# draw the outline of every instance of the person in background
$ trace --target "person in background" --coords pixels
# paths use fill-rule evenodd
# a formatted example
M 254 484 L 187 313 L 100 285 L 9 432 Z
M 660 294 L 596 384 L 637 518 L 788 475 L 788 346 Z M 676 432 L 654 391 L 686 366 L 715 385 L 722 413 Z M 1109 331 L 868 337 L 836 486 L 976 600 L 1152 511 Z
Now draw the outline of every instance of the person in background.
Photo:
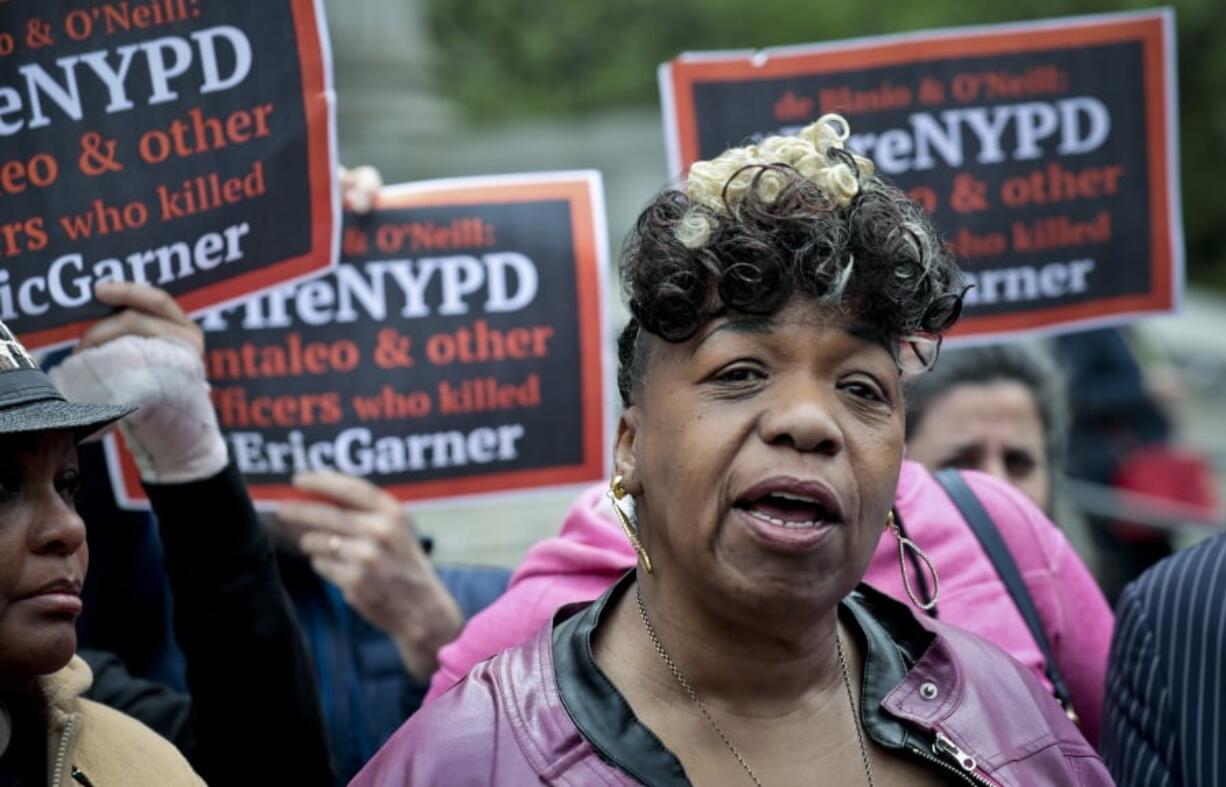
M 493 602 L 505 589 L 511 572 L 498 566 L 434 565 L 429 556 L 430 540 L 417 537 L 403 504 L 368 481 L 331 471 L 296 475 L 293 483 L 312 499 L 283 505 L 265 520 L 275 538 L 281 574 L 300 621 L 320 689 L 337 785 L 345 784 L 401 724 L 420 707 L 437 665 L 438 648 L 457 637 L 466 621 Z M 378 171 L 368 165 L 338 172 L 343 206 L 349 212 L 361 214 L 374 209 L 383 181 Z
M 148 511 L 125 510 L 117 506 L 101 441 L 85 443 L 78 448 L 82 471 L 82 489 L 76 501 L 87 521 L 100 523 L 91 534 L 91 552 L 95 555 L 94 578 L 82 592 L 86 605 L 76 627 L 83 652 L 102 651 L 118 657 L 120 663 L 134 675 L 187 693 L 182 652 L 174 640 L 170 595 L 164 568 L 156 518 Z M 355 212 L 370 211 L 382 183 L 379 174 L 373 167 L 363 166 L 351 169 L 339 168 L 337 178 L 344 210 Z M 203 347 L 198 330 L 186 325 L 178 338 Z M 52 367 L 68 355 L 67 351 L 48 354 L 43 367 Z
M 420 706 L 436 668 L 438 649 L 458 636 L 466 620 L 492 603 L 504 591 L 511 572 L 499 567 L 434 565 L 428 554 L 429 543 L 416 536 L 403 504 L 368 481 L 331 471 L 297 475 L 293 483 L 313 499 L 285 504 L 265 520 L 276 538 L 282 579 L 294 603 L 316 670 L 339 784 L 345 784 L 403 722 Z
M 0 783 L 25 787 L 118 784 L 153 787 L 204 784 L 180 754 L 166 741 L 131 717 L 81 697 L 92 681 L 89 667 L 76 655 L 75 621 L 81 610 L 80 592 L 89 566 L 85 527 L 73 504 L 79 481 L 76 442 L 133 411 L 132 407 L 68 402 L 4 325 L 0 323 Z
M 305 474 L 295 481 L 316 500 L 289 505 L 267 520 L 277 538 L 276 560 L 269 562 L 269 533 L 256 518 L 236 470 L 230 465 L 202 373 L 203 334 L 162 291 L 125 285 L 117 298 L 104 289 L 102 298 L 127 310 L 98 324 L 82 341 L 80 357 L 71 357 L 51 374 L 80 397 L 96 400 L 123 397 L 125 382 L 144 405 L 143 438 L 129 437 L 146 479 L 192 477 L 225 466 L 224 483 L 215 481 L 193 495 L 150 492 L 165 558 L 176 637 L 184 656 L 188 682 L 185 693 L 129 675 L 125 664 L 112 654 L 86 648 L 82 654 L 98 674 L 90 696 L 137 716 L 180 747 L 209 781 L 224 784 L 256 777 L 266 768 L 269 778 L 293 775 L 302 784 L 344 784 L 420 704 L 436 665 L 437 648 L 457 635 L 464 621 L 502 593 L 510 572 L 497 567 L 433 566 L 413 533 L 402 506 L 369 482 L 332 473 Z M 233 711 L 262 693 L 270 698 L 291 689 L 301 695 L 282 704 L 284 719 L 262 738 L 218 713 L 207 719 L 203 738 L 193 699 L 204 685 L 207 699 Z M 231 650 L 251 653 L 251 680 L 230 680 L 227 670 L 238 666 L 217 661 L 217 648 L 228 641 L 201 624 L 225 625 Z M 147 362 L 148 345 L 121 355 L 108 343 L 123 336 L 176 337 L 173 345 L 153 347 L 158 363 Z M 199 604 L 226 582 L 233 584 L 225 604 L 237 607 L 231 620 L 199 611 Z M 265 757 L 251 767 L 226 752 L 257 744 L 291 758 L 286 765 Z M 327 745 L 317 728 L 304 732 L 295 720 L 295 708 L 312 710 L 314 724 L 326 723 Z M 229 534 L 215 525 L 184 526 L 204 513 L 219 515 L 235 527 Z M 315 740 L 306 757 L 297 754 L 306 740 Z M 227 736 L 219 743 L 210 743 L 211 729 Z M 164 401 L 167 391 L 179 393 L 180 401 Z M 216 559 L 201 563 L 199 557 L 212 552 Z M 260 669 L 275 670 L 275 679 L 259 673 Z
M 259 578 L 277 576 L 292 602 L 296 632 L 283 643 L 310 658 L 277 673 L 322 709 L 328 744 L 288 741 L 286 756 L 295 757 L 271 781 L 294 776 L 305 784 L 344 784 L 423 699 L 438 644 L 454 636 L 465 620 L 488 604 L 504 590 L 510 572 L 498 567 L 431 565 L 400 506 L 367 482 L 331 474 L 309 474 L 298 480 L 317 498 L 311 505 L 287 508 L 283 517 L 263 517 L 275 537 L 275 567 L 263 562 L 269 529 L 252 522 L 245 488 L 242 507 L 229 520 L 250 537 L 217 542 L 217 548 L 245 550 L 221 562 L 242 565 L 259 558 Z M 98 538 L 110 563 L 99 566 L 104 574 L 126 580 L 90 588 L 99 608 L 89 620 L 89 637 L 114 648 L 82 648 L 82 653 L 99 674 L 92 693 L 135 714 L 198 759 L 195 727 L 191 722 L 190 684 L 180 682 L 187 666 L 181 649 L 161 627 L 181 624 L 168 612 L 163 620 L 160 608 L 172 609 L 173 559 L 163 568 L 161 554 L 188 542 L 174 529 L 178 514 L 165 508 L 163 498 L 153 497 L 155 517 L 126 515 L 120 528 L 99 527 Z M 176 337 L 199 355 L 203 350 L 202 332 L 170 300 L 164 314 L 120 315 L 94 330 L 95 344 L 116 336 L 121 326 L 136 326 L 144 335 Z M 360 167 L 337 174 L 346 210 L 366 212 L 374 205 L 382 180 L 372 167 Z M 89 517 L 101 521 L 116 510 L 107 483 L 91 480 Z M 317 562 L 330 576 L 317 572 L 299 542 L 311 533 L 316 547 L 326 554 Z M 317 730 L 298 734 L 292 724 L 268 727 L 276 736 L 317 742 Z M 212 433 L 216 419 L 209 407 L 207 445 L 214 457 L 225 457 L 224 441 Z M 97 473 L 105 473 L 100 449 L 88 445 Z M 250 743 L 260 740 L 237 725 L 232 731 Z M 281 599 L 275 600 L 269 620 L 280 619 Z M 330 555 L 333 535 L 345 546 Z M 222 766 L 239 767 L 240 759 L 223 759 Z M 276 768 L 274 761 L 259 760 L 259 767 Z M 407 610 L 409 623 L 398 620 L 396 613 Z M 207 394 L 207 384 L 201 379 L 197 393 Z M 164 293 L 150 289 L 160 306 Z M 207 528 L 195 531 L 202 539 L 213 531 Z M 151 670 L 133 676 L 134 665 Z M 136 587 L 155 597 L 135 596 Z M 233 777 L 209 781 L 235 783 Z
M 1053 510 L 1054 494 L 1062 475 L 1069 420 L 1064 378 L 1053 358 L 1036 344 L 1006 344 L 947 350 L 932 373 L 913 380 L 906 389 L 908 457 L 933 470 L 949 467 L 985 472 L 1013 485 L 1050 515 Z
M 1069 477 L 1108 487 L 1117 486 L 1126 464 L 1150 450 L 1167 445 L 1172 433 L 1171 419 L 1147 388 L 1144 375 L 1121 329 L 1105 328 L 1058 336 L 1053 346 L 1063 368 L 1068 370 L 1072 418 L 1067 465 Z M 1173 550 L 1170 533 L 1130 525 L 1115 518 L 1095 515 L 1086 517 L 1090 534 L 1101 557 L 1099 564 L 1104 592 L 1114 604 L 1125 585 L 1158 561 L 1170 555 Z M 1146 473 L 1161 486 L 1162 473 Z M 1161 496 L 1163 490 L 1146 487 L 1145 491 Z
M 1221 751 L 1226 739 L 1226 620 L 1226 535 L 1220 534 L 1157 563 L 1124 589 L 1118 607 L 1118 624 L 1111 651 L 1102 747 L 1103 758 L 1120 787 L 1204 787 L 1226 785 L 1226 755 Z
M 119 310 L 86 331 L 75 353 L 51 371 L 52 380 L 75 401 L 136 404 L 141 408 L 121 426 L 157 518 L 172 603 L 174 635 L 184 655 L 188 694 L 131 675 L 113 654 L 87 653 L 96 678 L 87 696 L 140 719 L 175 744 L 208 782 L 215 784 L 284 783 L 328 785 L 331 781 L 328 747 L 311 669 L 288 598 L 281 587 L 269 537 L 260 524 L 235 465 L 229 459 L 209 398 L 202 359 L 203 335 L 166 292 L 147 286 L 115 282 L 98 286 L 97 298 Z M 96 784 L 133 783 L 120 778 Z

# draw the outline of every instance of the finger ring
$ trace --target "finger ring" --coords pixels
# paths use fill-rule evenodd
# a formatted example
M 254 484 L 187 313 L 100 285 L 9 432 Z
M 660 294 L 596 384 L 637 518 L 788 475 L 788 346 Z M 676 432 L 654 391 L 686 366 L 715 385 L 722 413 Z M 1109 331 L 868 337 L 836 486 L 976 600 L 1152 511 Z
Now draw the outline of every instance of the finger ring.
M 339 557 L 342 542 L 339 535 L 333 534 L 330 538 L 328 544 L 329 551 L 334 558 Z

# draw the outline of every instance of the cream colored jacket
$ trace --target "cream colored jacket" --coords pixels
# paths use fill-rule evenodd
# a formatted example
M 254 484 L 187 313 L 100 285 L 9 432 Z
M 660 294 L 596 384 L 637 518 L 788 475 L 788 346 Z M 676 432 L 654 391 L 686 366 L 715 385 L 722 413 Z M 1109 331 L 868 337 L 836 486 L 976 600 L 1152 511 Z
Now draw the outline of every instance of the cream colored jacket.
M 199 786 L 204 784 L 177 749 L 142 723 L 118 711 L 81 697 L 82 693 L 92 684 L 92 673 L 84 661 L 74 656 L 68 666 L 38 681 L 46 700 L 48 712 L 48 786 L 53 787 L 119 787 L 177 787 L 181 785 Z

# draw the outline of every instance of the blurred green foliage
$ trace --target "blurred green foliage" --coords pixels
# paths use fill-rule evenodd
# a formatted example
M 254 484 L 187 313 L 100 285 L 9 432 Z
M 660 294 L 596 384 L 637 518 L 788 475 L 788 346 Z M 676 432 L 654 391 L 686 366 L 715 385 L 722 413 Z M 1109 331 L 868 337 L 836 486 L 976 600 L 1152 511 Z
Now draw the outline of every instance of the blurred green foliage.
M 430 26 L 438 47 L 438 70 L 442 85 L 475 123 L 494 123 L 532 115 L 588 113 L 610 107 L 658 104 L 656 66 L 683 51 L 776 46 L 942 27 L 1147 8 L 1153 5 L 1125 0 L 1028 0 L 1025 4 L 995 0 L 827 0 L 821 3 L 792 0 L 426 0 Z M 1226 0 L 1177 0 L 1183 195 L 1189 271 L 1194 281 L 1226 289 L 1226 65 Z

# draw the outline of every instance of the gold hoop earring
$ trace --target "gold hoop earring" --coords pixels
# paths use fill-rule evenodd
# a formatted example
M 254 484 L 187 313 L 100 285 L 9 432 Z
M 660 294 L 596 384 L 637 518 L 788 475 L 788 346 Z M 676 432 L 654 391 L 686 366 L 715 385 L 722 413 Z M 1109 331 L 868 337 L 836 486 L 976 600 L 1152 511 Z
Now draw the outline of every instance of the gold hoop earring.
M 623 475 L 616 475 L 611 480 L 607 495 L 624 532 L 635 551 L 645 571 L 649 574 L 654 573 L 650 558 L 638 537 L 637 531 L 629 516 L 622 508 L 619 501 L 626 497 L 627 493 L 622 484 Z
M 905 591 L 916 607 L 926 612 L 930 611 L 935 608 L 938 601 L 940 592 L 939 577 L 935 564 L 915 542 L 904 536 L 895 519 L 893 511 L 889 511 L 887 518 L 887 527 L 892 530 L 898 542 L 900 569 Z M 907 570 L 905 552 L 906 548 L 910 548 L 923 564 L 927 566 L 933 581 L 933 591 L 931 599 L 926 602 L 921 602 L 912 587 Z

